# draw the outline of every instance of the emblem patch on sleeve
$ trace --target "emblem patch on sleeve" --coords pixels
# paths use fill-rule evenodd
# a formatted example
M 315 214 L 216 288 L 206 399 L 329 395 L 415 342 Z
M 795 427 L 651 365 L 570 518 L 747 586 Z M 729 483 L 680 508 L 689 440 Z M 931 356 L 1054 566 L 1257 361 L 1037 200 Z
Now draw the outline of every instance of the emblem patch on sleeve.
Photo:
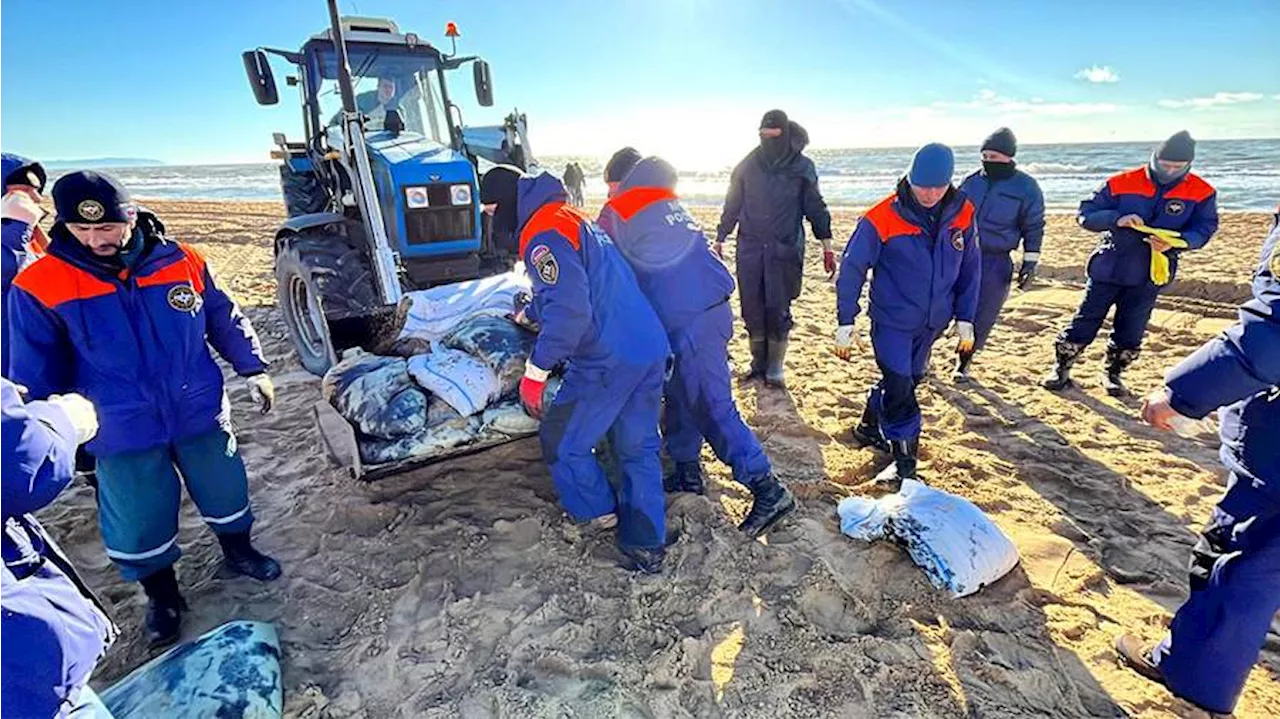
M 190 284 L 180 284 L 172 287 L 167 294 L 168 304 L 174 309 L 181 312 L 198 312 L 203 300 Z
M 558 282 L 559 270 L 558 263 L 552 251 L 545 245 L 538 245 L 530 252 L 530 260 L 540 279 L 546 284 L 554 285 Z
M 958 228 L 954 228 L 951 237 L 951 245 L 958 251 L 963 251 L 964 247 L 964 234 L 962 229 Z

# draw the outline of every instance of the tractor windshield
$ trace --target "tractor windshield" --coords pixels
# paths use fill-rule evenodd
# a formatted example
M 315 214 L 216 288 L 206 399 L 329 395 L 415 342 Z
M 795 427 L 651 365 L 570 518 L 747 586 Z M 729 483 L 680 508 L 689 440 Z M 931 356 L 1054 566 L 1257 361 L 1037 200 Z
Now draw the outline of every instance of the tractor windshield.
M 387 110 L 396 110 L 404 123 L 406 132 L 418 133 L 446 146 L 450 141 L 449 125 L 440 87 L 437 60 L 430 52 L 412 51 L 399 47 L 348 45 L 348 54 L 357 107 L 368 119 L 367 130 L 382 130 Z M 333 127 L 341 125 L 341 94 L 338 87 L 336 54 L 331 50 L 322 50 L 316 53 L 321 79 L 318 96 L 321 118 L 328 118 L 327 125 Z

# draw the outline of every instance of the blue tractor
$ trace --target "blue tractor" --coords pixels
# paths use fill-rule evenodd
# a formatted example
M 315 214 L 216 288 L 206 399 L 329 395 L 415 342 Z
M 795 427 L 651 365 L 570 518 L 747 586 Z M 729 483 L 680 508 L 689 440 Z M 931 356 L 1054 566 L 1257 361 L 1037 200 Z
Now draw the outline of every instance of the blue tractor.
M 273 105 L 280 100 L 268 56 L 282 58 L 292 66 L 285 82 L 300 89 L 304 136 L 292 142 L 281 133 L 273 135 L 288 219 L 275 235 L 275 266 L 279 304 L 303 367 L 322 375 L 345 348 L 376 344 L 394 317 L 403 292 L 509 271 L 517 258 L 511 238 L 493 237 L 477 198 L 481 163 L 512 164 L 526 170 L 532 162 L 523 115 L 513 111 L 500 126 L 464 128 L 461 110 L 451 101 L 446 77 L 471 64 L 478 105 L 493 106 L 490 67 L 482 58 L 456 56 L 457 29 L 451 22 L 445 31 L 453 47 L 448 54 L 413 33 L 402 33 L 391 20 L 339 16 L 335 0 L 328 0 L 331 27 L 309 38 L 298 52 L 263 47 L 243 53 L 244 65 L 258 104 Z

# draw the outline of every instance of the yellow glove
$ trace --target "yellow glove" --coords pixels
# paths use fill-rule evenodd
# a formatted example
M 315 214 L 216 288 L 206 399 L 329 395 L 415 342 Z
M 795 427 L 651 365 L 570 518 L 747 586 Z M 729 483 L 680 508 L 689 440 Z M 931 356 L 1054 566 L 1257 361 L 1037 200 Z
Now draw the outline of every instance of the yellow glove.
M 1150 277 L 1157 286 L 1163 286 L 1169 282 L 1171 273 L 1170 261 L 1164 253 L 1152 247 L 1151 254 Z M 1177 249 L 1183 249 L 1189 246 L 1187 242 L 1179 237 L 1148 233 L 1161 239 L 1166 243 Z
M 1180 246 L 1174 240 L 1181 241 L 1179 231 L 1149 227 L 1143 224 L 1132 226 L 1133 229 L 1146 234 L 1157 237 L 1177 247 L 1187 247 L 1184 240 Z

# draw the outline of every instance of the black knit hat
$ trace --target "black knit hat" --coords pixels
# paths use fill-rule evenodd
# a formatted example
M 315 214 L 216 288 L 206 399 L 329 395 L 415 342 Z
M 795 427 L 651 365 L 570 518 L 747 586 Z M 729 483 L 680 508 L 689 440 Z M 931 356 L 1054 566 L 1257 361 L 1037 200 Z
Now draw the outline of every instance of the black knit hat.
M 108 175 L 90 171 L 78 171 L 63 176 L 55 182 L 52 192 L 57 218 L 61 222 L 92 224 L 115 222 L 129 222 L 135 218 L 136 210 L 129 191 L 115 179 Z
M 761 120 L 759 129 L 786 129 L 788 125 L 788 117 L 786 113 L 778 108 L 765 113 Z
M 605 170 L 605 179 L 606 183 L 621 182 L 642 158 L 639 152 L 632 147 L 627 146 L 614 153 L 606 165 Z
M 493 204 L 497 205 L 493 215 L 493 225 L 496 230 L 502 232 L 513 232 L 517 230 L 518 214 L 518 183 L 524 174 L 519 168 L 509 165 L 497 165 L 484 174 L 479 185 L 480 201 L 482 205 Z
M 995 131 L 985 139 L 981 147 L 981 151 L 995 151 L 1010 157 L 1015 157 L 1017 149 L 1017 141 L 1013 132 L 1008 127 L 1001 127 Z
M 1156 159 L 1174 162 L 1190 162 L 1194 159 L 1196 142 L 1187 131 L 1183 130 L 1176 133 L 1163 142 L 1159 147 L 1156 154 Z

